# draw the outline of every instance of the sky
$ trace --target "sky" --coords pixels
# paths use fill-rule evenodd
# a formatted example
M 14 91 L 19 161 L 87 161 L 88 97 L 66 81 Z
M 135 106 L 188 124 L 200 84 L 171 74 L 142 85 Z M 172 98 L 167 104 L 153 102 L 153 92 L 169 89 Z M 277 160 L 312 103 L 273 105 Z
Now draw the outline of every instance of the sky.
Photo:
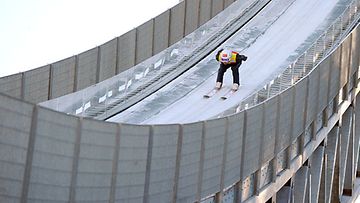
M 134 1 L 116 0 L 9 0 L 0 0 L 0 77 L 17 73 L 43 66 L 77 54 L 100 45 L 129 31 L 163 12 L 177 4 L 180 0 L 138 0 Z

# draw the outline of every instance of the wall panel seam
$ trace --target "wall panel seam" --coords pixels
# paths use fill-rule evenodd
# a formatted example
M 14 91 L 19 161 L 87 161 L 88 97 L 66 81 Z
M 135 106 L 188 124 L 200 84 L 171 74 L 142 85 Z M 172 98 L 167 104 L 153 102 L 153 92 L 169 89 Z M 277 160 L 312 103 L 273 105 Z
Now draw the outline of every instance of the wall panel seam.
M 76 202 L 76 189 L 77 181 L 78 169 L 80 152 L 81 138 L 82 132 L 83 118 L 81 117 L 76 121 L 78 122 L 77 126 L 76 139 L 74 146 L 74 154 L 72 166 L 71 182 L 70 189 L 69 198 L 69 202 L 72 203 Z
M 53 81 L 53 75 L 54 73 L 53 66 L 54 65 L 50 64 L 49 69 L 49 83 L 48 96 L 48 100 L 52 99 L 52 94 L 54 82 Z
M 97 57 L 96 72 L 96 83 L 99 83 L 100 81 L 100 74 L 101 72 L 100 70 L 101 66 L 100 68 L 101 54 L 101 49 L 99 45 L 97 48 Z
M 197 191 L 196 200 L 199 201 L 200 201 L 201 197 L 202 184 L 203 176 L 204 163 L 204 159 L 205 153 L 204 155 L 205 149 L 205 145 L 206 127 L 206 121 L 203 121 L 202 124 L 202 132 L 201 141 L 200 158 L 199 168 L 198 179 Z
M 177 196 L 179 180 L 180 169 L 181 155 L 182 151 L 183 133 L 183 125 L 181 124 L 179 124 L 179 128 L 177 144 L 177 148 L 176 161 L 175 170 L 173 187 L 172 202 L 176 203 L 175 202 L 177 201 Z
M 225 186 L 224 187 L 225 171 L 225 167 L 227 160 L 227 155 L 228 141 L 229 121 L 228 117 L 225 117 L 225 128 L 224 141 L 223 150 L 222 165 L 221 169 L 220 184 L 220 192 L 222 192 Z
M 22 191 L 21 194 L 21 203 L 25 203 L 27 202 L 29 190 L 30 182 L 32 167 L 33 157 L 34 153 L 35 141 L 37 129 L 38 109 L 39 107 L 36 105 L 34 105 L 31 119 L 31 125 L 29 138 L 28 143 L 28 148 L 27 152 L 25 165 L 23 177 Z
M 21 75 L 21 95 L 20 96 L 21 100 L 24 100 L 25 98 L 25 72 L 22 72 Z
M 152 150 L 153 146 L 154 126 L 150 126 L 149 132 L 148 145 L 147 159 L 145 176 L 144 191 L 143 199 L 143 203 L 148 203 L 149 201 L 149 190 L 150 178 L 151 168 Z
M 78 55 L 75 55 L 74 58 L 75 58 L 74 61 L 75 59 L 74 70 L 75 68 L 74 73 L 74 81 L 73 92 L 76 92 L 78 88 L 78 84 L 79 70 L 79 59 Z
M 121 124 L 117 124 L 115 142 L 115 146 L 113 159 L 112 168 L 112 173 L 111 186 L 109 202 L 112 203 L 116 202 L 115 201 L 116 186 L 117 180 L 117 174 L 119 158 L 120 144 L 121 128 Z
M 119 70 L 119 50 L 120 42 L 119 37 L 116 37 L 116 46 L 115 53 L 116 57 L 115 68 L 115 75 L 118 75 L 120 73 Z

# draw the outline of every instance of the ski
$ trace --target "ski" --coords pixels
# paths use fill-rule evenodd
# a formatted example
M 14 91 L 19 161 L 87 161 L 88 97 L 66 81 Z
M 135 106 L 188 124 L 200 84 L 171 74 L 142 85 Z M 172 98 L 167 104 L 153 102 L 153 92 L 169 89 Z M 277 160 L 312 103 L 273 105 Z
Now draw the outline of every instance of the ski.
M 222 100 L 226 100 L 228 98 L 238 90 L 233 90 L 231 89 L 229 90 L 222 96 L 221 97 Z
M 219 90 L 220 91 L 221 90 L 217 88 L 213 88 L 212 90 L 202 96 L 205 98 L 209 98 L 216 94 Z

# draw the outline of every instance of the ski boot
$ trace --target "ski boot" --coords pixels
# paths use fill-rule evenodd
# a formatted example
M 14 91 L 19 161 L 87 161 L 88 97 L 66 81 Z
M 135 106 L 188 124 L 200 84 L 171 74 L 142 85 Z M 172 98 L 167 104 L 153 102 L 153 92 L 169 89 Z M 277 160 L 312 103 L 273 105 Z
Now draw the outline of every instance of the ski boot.
M 239 84 L 235 83 L 234 83 L 231 89 L 233 90 L 231 91 L 237 91 L 239 87 Z
M 215 86 L 215 90 L 216 88 L 217 90 L 221 89 L 222 85 L 222 83 L 221 82 L 217 82 Z

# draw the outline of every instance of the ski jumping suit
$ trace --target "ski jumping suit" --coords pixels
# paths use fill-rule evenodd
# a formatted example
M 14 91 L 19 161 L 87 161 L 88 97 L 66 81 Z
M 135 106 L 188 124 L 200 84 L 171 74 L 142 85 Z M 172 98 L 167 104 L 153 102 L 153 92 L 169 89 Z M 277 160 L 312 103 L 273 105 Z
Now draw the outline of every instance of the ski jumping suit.
M 217 53 L 216 57 L 216 60 L 220 62 L 220 67 L 218 71 L 217 80 L 217 82 L 219 82 L 223 83 L 223 76 L 227 69 L 231 67 L 233 78 L 233 83 L 235 83 L 239 85 L 239 70 L 238 70 L 242 62 L 247 60 L 247 58 L 245 55 L 241 55 L 236 52 L 233 51 L 230 58 L 229 63 L 222 63 L 220 59 L 220 54 L 222 50 L 221 50 Z

